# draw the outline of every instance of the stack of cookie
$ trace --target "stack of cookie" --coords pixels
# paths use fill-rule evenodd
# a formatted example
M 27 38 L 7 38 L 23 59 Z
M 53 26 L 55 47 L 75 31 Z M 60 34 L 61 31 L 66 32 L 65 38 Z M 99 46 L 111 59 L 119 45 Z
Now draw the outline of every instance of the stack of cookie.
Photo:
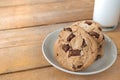
M 97 23 L 91 20 L 86 20 L 84 21 L 80 21 L 75 23 L 70 26 L 63 29 L 59 34 L 57 41 L 55 43 L 54 47 L 54 51 L 55 57 L 59 64 L 63 67 L 69 70 L 75 71 L 79 71 L 84 69 L 88 67 L 97 59 L 103 56 L 103 51 L 104 37 L 100 24 Z

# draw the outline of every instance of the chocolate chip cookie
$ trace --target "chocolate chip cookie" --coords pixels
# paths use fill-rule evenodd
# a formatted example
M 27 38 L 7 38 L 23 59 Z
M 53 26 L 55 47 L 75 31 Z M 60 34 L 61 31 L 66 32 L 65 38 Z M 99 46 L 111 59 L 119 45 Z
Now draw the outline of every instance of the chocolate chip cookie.
M 72 25 L 72 26 L 64 28 L 59 34 L 58 38 L 55 43 L 54 46 L 54 54 L 56 59 L 61 66 L 69 70 L 76 71 L 82 70 L 86 68 L 92 64 L 95 60 L 97 56 L 98 49 L 96 48 L 98 48 L 97 45 L 98 47 L 97 43 L 87 32 L 77 25 Z
M 104 37 L 101 27 L 102 26 L 94 21 L 90 20 L 83 20 L 85 21 L 80 21 L 73 24 L 73 25 L 71 26 L 76 25 L 82 28 L 91 36 L 95 39 L 98 44 L 98 57 L 103 56 L 103 52 L 104 54 L 103 49 L 104 39 L 105 41 Z

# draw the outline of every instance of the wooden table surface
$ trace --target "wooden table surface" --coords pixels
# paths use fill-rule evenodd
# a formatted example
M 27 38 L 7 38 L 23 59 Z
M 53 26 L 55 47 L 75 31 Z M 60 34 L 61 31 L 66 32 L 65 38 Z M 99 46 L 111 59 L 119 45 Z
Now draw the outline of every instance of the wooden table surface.
M 6 0 L 1 0 L 0 3 L 0 80 L 62 80 L 113 80 L 120 80 L 120 39 L 119 41 L 120 35 L 120 22 L 117 28 L 113 31 L 107 32 L 103 32 L 106 34 L 114 41 L 117 47 L 118 51 L 118 56 L 116 61 L 112 67 L 111 67 L 107 70 L 101 73 L 93 75 L 88 76 L 84 76 L 72 75 L 58 70 L 52 66 L 47 62 L 43 56 L 41 49 L 41 46 L 44 39 L 49 33 L 57 29 L 68 26 L 74 22 L 77 21 L 87 19 L 92 19 L 93 10 L 94 0 L 42 0 L 10 0 L 12 1 Z

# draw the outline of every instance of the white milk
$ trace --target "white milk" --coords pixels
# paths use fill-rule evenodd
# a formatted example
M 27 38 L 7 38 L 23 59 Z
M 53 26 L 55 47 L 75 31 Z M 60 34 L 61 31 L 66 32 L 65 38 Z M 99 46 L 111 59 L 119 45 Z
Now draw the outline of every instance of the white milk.
M 95 0 L 94 10 L 93 19 L 95 21 L 99 23 L 104 27 L 102 28 L 107 28 L 105 29 L 110 28 L 114 29 L 117 25 L 119 20 L 120 14 L 120 0 Z

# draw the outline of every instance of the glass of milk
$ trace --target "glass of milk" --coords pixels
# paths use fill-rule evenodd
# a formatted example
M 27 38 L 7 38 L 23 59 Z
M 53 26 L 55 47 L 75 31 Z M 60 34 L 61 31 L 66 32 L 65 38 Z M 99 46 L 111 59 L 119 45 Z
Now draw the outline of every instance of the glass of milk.
M 93 20 L 101 24 L 103 29 L 103 31 L 109 31 L 113 30 L 117 27 L 120 15 L 120 0 L 95 0 L 94 7 Z

